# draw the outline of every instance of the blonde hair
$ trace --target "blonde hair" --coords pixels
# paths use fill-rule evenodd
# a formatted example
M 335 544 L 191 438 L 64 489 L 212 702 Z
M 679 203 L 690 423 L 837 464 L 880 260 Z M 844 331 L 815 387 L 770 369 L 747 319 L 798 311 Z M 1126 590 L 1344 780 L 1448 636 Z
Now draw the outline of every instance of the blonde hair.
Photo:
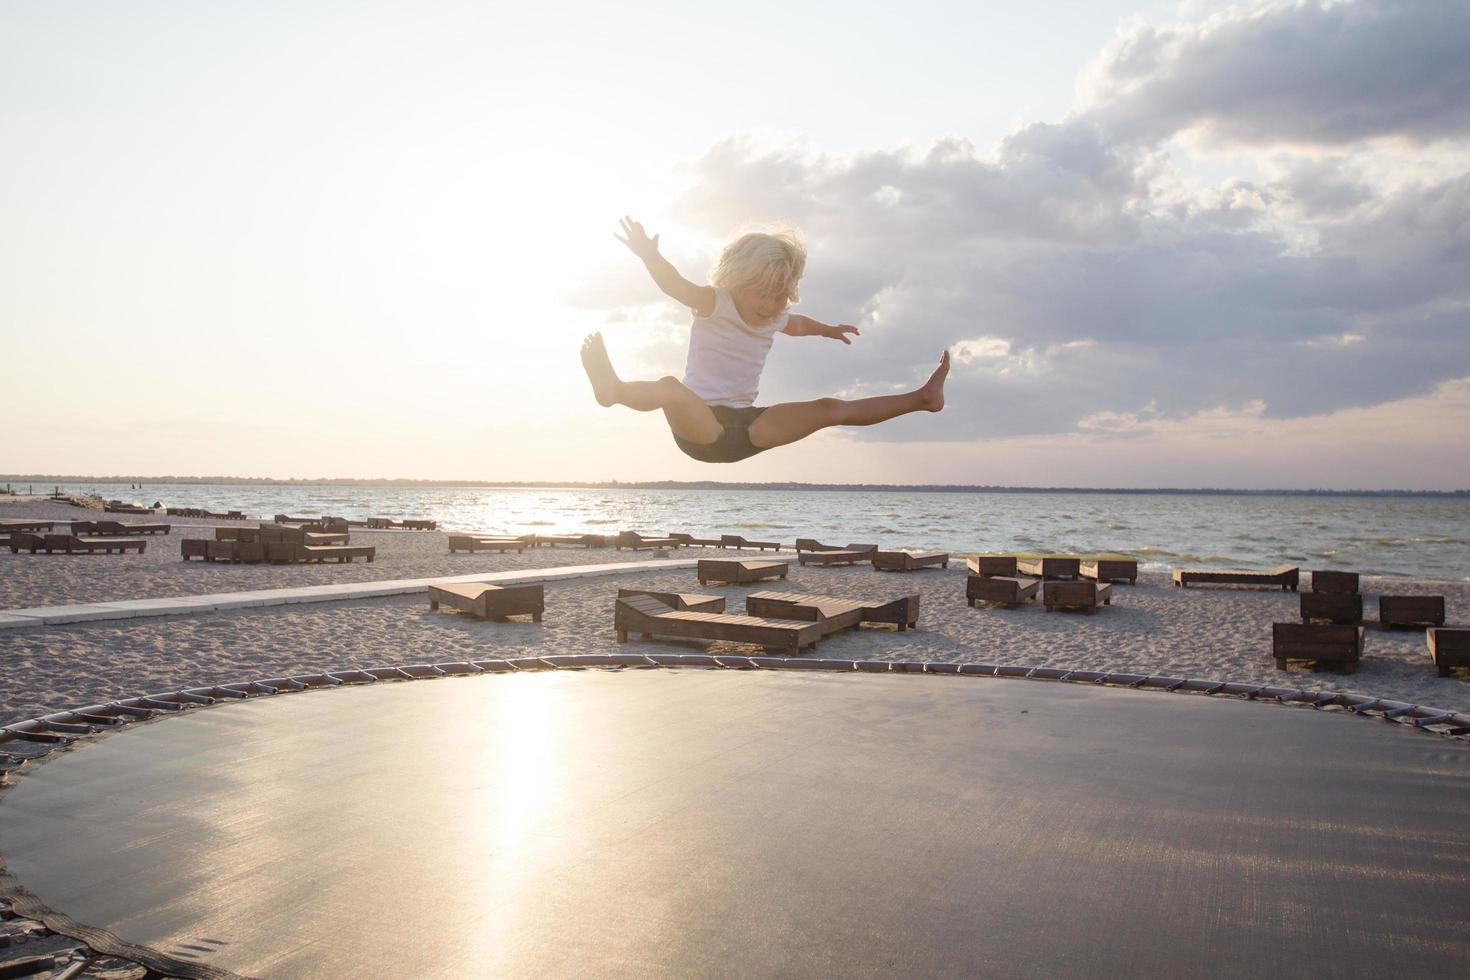
M 754 287 L 769 296 L 784 296 L 790 304 L 799 301 L 798 283 L 804 271 L 806 247 L 798 232 L 793 229 L 771 233 L 753 232 L 742 235 L 724 248 L 709 276 L 710 285 L 724 289 Z

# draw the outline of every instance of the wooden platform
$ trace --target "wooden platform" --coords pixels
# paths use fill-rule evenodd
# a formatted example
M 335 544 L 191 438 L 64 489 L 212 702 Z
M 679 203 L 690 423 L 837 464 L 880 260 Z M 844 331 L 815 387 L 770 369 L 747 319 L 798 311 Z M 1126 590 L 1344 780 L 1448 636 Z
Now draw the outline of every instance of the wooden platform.
M 490 551 L 503 552 L 512 550 L 522 554 L 527 544 L 523 539 L 512 537 L 464 535 L 448 535 L 448 551 L 452 554 L 462 550 L 473 554 L 480 551 Z
M 675 610 L 651 595 L 618 598 L 615 607 L 614 626 L 618 642 L 626 642 L 629 633 L 640 633 L 649 638 L 656 636 L 753 644 L 784 655 L 795 655 L 805 649 L 814 651 L 822 633 L 822 626 L 815 622 L 792 621 L 748 616 Z
M 565 535 L 530 535 L 534 547 L 554 547 L 558 545 L 565 545 L 575 547 L 596 548 L 605 547 L 607 542 L 604 536 L 599 534 L 585 533 Z
M 889 599 L 856 599 L 797 593 L 755 592 L 746 597 L 746 609 L 750 614 L 780 618 L 811 619 L 830 623 L 833 619 L 845 619 L 853 609 L 857 610 L 855 623 L 868 624 L 882 623 L 896 626 L 899 633 L 916 627 L 919 613 L 919 595 L 912 594 Z M 829 629 L 838 629 L 851 623 L 844 622 Z
M 1027 601 L 1035 599 L 1038 594 L 1040 580 L 1010 576 L 972 574 L 967 577 L 966 596 L 968 605 L 973 608 L 978 601 L 1013 608 Z
M 52 531 L 56 522 L 48 520 L 29 520 L 7 519 L 0 521 L 0 534 L 16 532 L 27 532 L 34 533 Z
M 531 615 L 534 622 L 542 622 L 544 610 L 544 587 L 541 583 L 504 586 L 480 583 L 430 585 L 427 590 L 430 609 L 437 610 L 443 604 L 483 619 L 502 619 L 516 615 Z
M 1333 570 L 1314 570 L 1310 573 L 1311 583 L 1311 591 L 1315 593 L 1334 594 L 1359 594 L 1359 573 Z
M 720 538 L 721 547 L 734 549 L 753 548 L 757 550 L 772 550 L 779 551 L 781 547 L 778 542 L 770 542 L 750 541 L 740 535 L 722 534 Z
M 1080 558 L 1063 556 L 1049 556 L 1036 558 L 1017 558 L 1017 570 L 1020 574 L 1045 579 L 1067 579 L 1074 580 L 1080 577 Z
M 789 562 L 784 561 L 762 560 L 700 559 L 697 565 L 697 578 L 702 586 L 711 582 L 739 584 L 775 579 L 786 579 L 789 571 Z
M 638 596 L 649 596 L 657 599 L 676 611 L 724 612 L 726 608 L 726 597 L 717 595 L 664 592 L 649 590 L 620 588 L 617 594 L 618 598 L 626 598 Z
M 982 555 L 968 558 L 966 563 L 968 569 L 972 574 L 984 576 L 1006 576 L 1013 577 L 1018 574 L 1018 558 L 1013 555 Z
M 1363 627 L 1348 625 L 1326 625 L 1277 622 L 1272 626 L 1273 646 L 1272 653 L 1278 669 L 1285 670 L 1289 660 L 1305 660 L 1320 665 L 1333 665 L 1339 670 L 1349 673 L 1356 672 L 1363 648 Z
M 1313 591 L 1300 593 L 1300 605 L 1302 622 L 1324 621 L 1323 622 L 1355 625 L 1361 623 L 1363 618 L 1363 597 L 1356 593 L 1320 592 Z
M 41 536 L 39 541 L 33 540 L 38 536 L 16 533 L 11 535 L 11 547 L 13 552 L 25 547 L 33 554 L 38 550 L 43 550 L 48 554 L 60 553 L 68 554 L 125 553 L 131 551 L 143 554 L 147 543 L 143 538 L 100 537 L 94 538 L 83 538 L 70 534 L 48 533 Z
M 1126 580 L 1131 585 L 1136 584 L 1138 572 L 1137 561 L 1133 559 L 1096 559 L 1080 561 L 1080 577 L 1101 582 L 1115 583 Z
M 1448 677 L 1454 668 L 1470 668 L 1470 627 L 1430 627 L 1426 632 L 1426 644 L 1432 661 L 1438 670 L 1438 677 Z
M 1181 587 L 1203 584 L 1224 584 L 1269 587 L 1278 587 L 1284 590 L 1297 591 L 1300 573 L 1297 565 L 1281 565 L 1271 569 L 1262 571 L 1246 569 L 1208 568 L 1177 568 L 1173 570 L 1173 585 Z
M 901 551 L 875 551 L 870 554 L 874 570 L 907 572 L 928 568 L 948 568 L 949 554 L 944 552 L 930 551 L 915 552 Z
M 1432 627 L 1443 626 L 1445 622 L 1445 596 L 1417 595 L 1380 595 L 1379 600 L 1379 622 L 1385 628 L 1401 627 Z
M 1045 608 L 1049 611 L 1060 609 L 1079 610 L 1092 615 L 1100 605 L 1110 605 L 1112 584 L 1089 581 L 1076 581 L 1074 582 L 1046 582 L 1042 588 L 1042 598 Z

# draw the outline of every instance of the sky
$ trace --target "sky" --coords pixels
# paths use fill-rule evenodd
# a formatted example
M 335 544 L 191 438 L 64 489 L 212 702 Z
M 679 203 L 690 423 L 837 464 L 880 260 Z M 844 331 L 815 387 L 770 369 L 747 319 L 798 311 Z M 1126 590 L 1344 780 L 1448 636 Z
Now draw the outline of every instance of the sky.
M 1454 2 L 944 2 L 740 5 L 434 2 L 69 3 L 10 1 L 0 7 L 0 412 L 9 420 L 0 471 L 30 473 L 527 480 L 702 480 L 1047 485 L 1454 489 L 1470 486 L 1470 3 Z M 696 463 L 677 450 L 660 415 L 597 407 L 576 356 L 583 335 L 600 330 L 624 378 L 681 375 L 690 319 L 612 236 L 624 213 L 643 221 L 685 276 L 701 282 L 723 244 L 749 228 L 798 227 L 810 248 L 798 313 L 862 329 L 851 348 L 823 338 L 777 338 L 757 403 L 894 393 L 919 384 L 943 349 L 955 357 L 945 412 L 821 434 L 729 466 Z

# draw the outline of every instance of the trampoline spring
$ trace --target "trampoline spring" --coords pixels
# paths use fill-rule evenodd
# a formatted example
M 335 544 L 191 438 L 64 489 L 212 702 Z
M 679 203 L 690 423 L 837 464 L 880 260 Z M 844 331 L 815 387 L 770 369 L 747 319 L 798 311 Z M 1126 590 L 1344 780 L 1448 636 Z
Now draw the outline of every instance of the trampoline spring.
M 1187 680 L 1177 680 L 1172 683 L 1165 686 L 1165 690 L 1169 692 L 1175 692 L 1189 684 Z
M 1455 737 L 1470 735 L 1470 726 L 1458 726 L 1447 729 L 1444 734 Z
M 96 733 L 97 727 L 90 725 L 48 720 L 43 718 L 38 722 L 48 730 L 76 735 L 91 735 Z
M 1395 720 L 1413 714 L 1419 710 L 1419 705 L 1411 705 L 1384 711 L 1382 716 L 1388 719 Z
M 1226 689 L 1228 685 L 1224 682 L 1218 682 L 1203 689 L 1203 693 L 1210 695 L 1215 695 Z
M 216 703 L 217 699 L 189 690 L 182 690 L 169 695 L 182 701 L 197 704 L 208 705 Z
M 10 735 L 20 740 L 37 742 L 49 744 L 64 744 L 71 740 L 66 736 L 58 733 L 42 730 L 32 730 L 7 727 L 0 729 L 0 731 Z
M 1356 714 L 1374 710 L 1382 703 L 1382 699 L 1372 699 L 1356 704 L 1350 704 L 1345 701 L 1341 702 L 1348 710 Z
M 72 714 L 89 724 L 108 727 L 119 726 L 125 723 L 125 719 L 117 715 L 105 715 L 89 712 L 78 711 Z
M 307 688 L 306 684 L 288 677 L 262 679 L 252 682 L 257 686 L 262 687 L 274 693 L 285 691 L 301 691 Z
M 142 706 L 164 711 L 176 712 L 185 710 L 185 705 L 175 701 L 164 700 L 154 696 L 142 696 L 133 700 Z
M 105 706 L 119 712 L 140 719 L 147 719 L 153 717 L 156 712 L 131 703 L 134 699 L 110 702 Z
M 1421 718 L 1411 719 L 1408 723 L 1416 727 L 1424 727 L 1434 725 L 1446 724 L 1454 721 L 1456 716 L 1452 713 L 1444 713 Z

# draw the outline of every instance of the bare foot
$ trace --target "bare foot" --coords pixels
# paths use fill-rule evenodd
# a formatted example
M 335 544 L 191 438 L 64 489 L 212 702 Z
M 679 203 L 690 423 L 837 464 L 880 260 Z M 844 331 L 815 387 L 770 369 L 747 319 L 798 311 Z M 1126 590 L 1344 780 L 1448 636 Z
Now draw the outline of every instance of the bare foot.
M 600 333 L 594 333 L 585 338 L 580 354 L 583 365 L 592 385 L 595 397 L 600 405 L 607 407 L 617 404 L 617 393 L 621 383 L 612 366 Z
M 924 403 L 924 410 L 935 412 L 941 411 L 945 406 L 944 387 L 950 365 L 950 355 L 947 349 L 942 355 L 936 368 L 924 385 L 919 389 Z

